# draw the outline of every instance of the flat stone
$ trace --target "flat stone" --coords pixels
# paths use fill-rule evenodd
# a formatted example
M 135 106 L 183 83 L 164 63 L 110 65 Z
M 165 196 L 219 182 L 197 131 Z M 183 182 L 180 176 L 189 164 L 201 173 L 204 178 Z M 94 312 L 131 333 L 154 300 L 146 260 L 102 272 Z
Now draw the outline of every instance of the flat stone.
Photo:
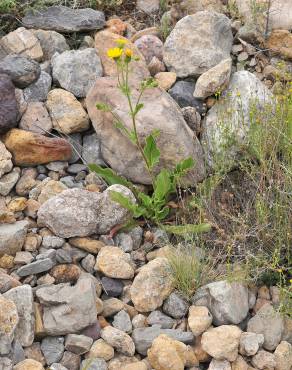
M 10 54 L 0 61 L 0 72 L 9 75 L 15 85 L 20 88 L 24 88 L 31 84 L 39 78 L 41 71 L 39 64 L 35 61 L 29 58 L 15 54 Z
M 25 347 L 32 345 L 34 338 L 35 317 L 34 314 L 34 305 L 33 294 L 32 289 L 30 285 L 24 285 L 10 289 L 8 292 L 4 293 L 4 297 L 14 302 L 17 308 L 19 319 L 15 332 L 14 338 L 19 341 L 20 344 Z
M 169 329 L 173 328 L 174 324 L 175 324 L 175 320 L 161 312 L 161 311 L 156 310 L 158 311 L 152 311 L 147 318 L 147 323 L 152 326 L 153 325 L 159 326 L 163 329 Z
M 72 334 L 68 334 L 66 338 L 65 345 L 65 349 L 79 355 L 81 355 L 89 351 L 91 346 L 93 342 L 93 339 L 89 337 L 82 335 Z
M 19 124 L 19 128 L 25 130 L 41 134 L 46 134 L 51 131 L 53 127 L 51 119 L 45 106 L 42 102 L 32 102 L 27 105 L 26 111 L 23 115 Z
M 0 256 L 6 254 L 10 255 L 14 255 L 21 250 L 24 243 L 27 232 L 28 226 L 29 225 L 27 221 L 18 221 L 13 224 L 6 224 L 0 225 Z
M 23 92 L 25 101 L 30 102 L 42 102 L 46 101 L 47 97 L 48 94 L 51 88 L 52 82 L 52 78 L 47 72 L 43 71 L 41 71 L 41 73 L 38 79 L 27 87 L 25 88 Z
M 97 254 L 105 245 L 104 243 L 98 240 L 93 239 L 84 237 L 77 237 L 73 238 L 70 238 L 69 241 L 70 244 L 75 247 L 90 253 Z
M 191 344 L 194 340 L 194 335 L 190 332 L 184 332 L 179 329 L 163 329 L 157 325 L 153 325 L 155 326 L 144 328 L 140 328 L 134 329 L 132 334 L 132 338 L 135 344 L 136 350 L 140 355 L 147 356 L 147 350 L 151 347 L 153 340 L 159 336 L 159 335 L 164 334 L 175 340 L 182 342 L 186 344 Z
M 19 264 L 24 265 L 29 263 L 33 261 L 34 257 L 33 256 L 30 252 L 26 251 L 19 251 L 21 252 L 17 252 L 15 256 L 14 261 L 15 264 Z
M 101 152 L 101 143 L 96 133 L 92 133 L 94 134 L 85 135 L 83 136 L 82 155 L 83 160 L 88 164 L 92 164 L 93 163 L 99 165 L 104 165 L 104 163 Z
M 17 274 L 21 277 L 27 276 L 30 275 L 37 274 L 48 271 L 54 266 L 54 262 L 49 258 L 44 258 L 46 259 L 39 260 L 26 265 L 21 267 L 17 270 Z
M 28 28 L 39 28 L 45 30 L 51 30 L 68 33 L 84 31 L 95 31 L 101 28 L 105 25 L 105 20 L 104 15 L 102 12 L 87 8 L 85 9 L 73 9 L 63 6 L 52 6 L 36 12 L 32 12 L 26 15 L 22 20 L 23 25 Z
M 42 339 L 41 345 L 41 349 L 44 356 L 48 365 L 51 365 L 52 363 L 59 362 L 61 359 L 63 355 L 64 351 L 64 339 L 65 338 L 56 336 L 57 337 L 46 337 Z
M 114 328 L 110 326 L 106 326 L 101 332 L 101 336 L 106 342 L 112 346 L 119 352 L 128 356 L 133 356 L 135 352 L 135 346 L 133 341 L 131 337 L 122 331 L 118 329 Z
M 64 89 L 70 92 L 75 96 L 80 98 L 85 97 L 90 89 L 94 84 L 97 78 L 101 77 L 103 74 L 103 70 L 99 56 L 94 48 L 87 48 L 83 50 L 76 50 L 66 51 L 61 54 L 55 54 L 52 59 L 53 79 L 58 84 Z

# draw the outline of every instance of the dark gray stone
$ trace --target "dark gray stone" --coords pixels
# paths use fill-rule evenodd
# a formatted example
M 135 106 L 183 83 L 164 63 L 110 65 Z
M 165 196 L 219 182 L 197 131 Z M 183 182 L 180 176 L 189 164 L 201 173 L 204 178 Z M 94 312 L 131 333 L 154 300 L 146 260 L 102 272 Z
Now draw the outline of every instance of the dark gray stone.
M 170 295 L 165 301 L 163 305 L 163 312 L 168 315 L 169 315 L 174 318 L 178 319 L 183 318 L 187 313 L 189 308 L 189 304 L 177 293 L 175 292 L 170 294 Z
M 87 336 L 83 335 L 72 334 L 68 334 L 66 338 L 65 345 L 65 349 L 74 353 L 78 355 L 81 355 L 89 351 L 91 346 L 93 342 L 93 339 Z
M 0 76 L 0 135 L 6 132 L 17 125 L 18 111 L 18 107 L 15 95 L 15 88 L 12 82 L 10 77 L 6 74 L 1 73 Z M 0 69 L 1 72 L 1 66 Z
M 99 321 L 96 321 L 95 323 L 89 326 L 82 330 L 81 334 L 85 335 L 92 338 L 94 340 L 96 340 L 100 338 L 101 328 Z
M 123 284 L 120 280 L 106 277 L 102 277 L 101 282 L 103 289 L 107 296 L 112 297 L 118 297 L 122 294 L 124 285 Z
M 94 134 L 86 135 L 83 137 L 82 156 L 83 160 L 88 164 L 93 163 L 100 165 L 105 165 L 101 154 L 101 143 L 99 138 L 98 138 L 96 133 L 92 133 Z
M 14 54 L 6 56 L 3 60 L 0 61 L 0 73 L 8 74 L 11 78 L 15 86 L 20 88 L 24 88 L 31 84 L 39 78 L 41 71 L 40 65 L 35 61 L 29 58 Z
M 126 333 L 131 333 L 132 329 L 132 325 L 131 320 L 129 314 L 124 310 L 119 311 L 114 317 L 113 324 L 112 322 L 113 327 L 114 327 Z
M 154 311 L 150 313 L 151 314 L 147 317 L 147 321 L 149 325 L 158 325 L 163 329 L 171 329 L 175 323 L 175 320 L 161 312 L 162 311 Z
M 49 74 L 44 71 L 42 71 L 39 77 L 35 82 L 31 84 L 26 88 L 24 90 L 24 97 L 26 101 L 35 102 L 42 102 L 46 101 L 48 93 L 49 93 L 51 86 L 52 82 L 52 78 Z
M 52 363 L 59 362 L 61 359 L 63 355 L 64 351 L 64 338 L 62 337 L 46 337 L 42 340 L 41 345 L 41 349 L 48 365 L 51 365 Z
M 73 9 L 63 6 L 54 6 L 37 11 L 37 9 L 27 14 L 22 20 L 23 26 L 27 28 L 39 28 L 45 30 L 51 30 L 69 33 L 83 31 L 95 31 L 104 27 L 105 23 L 105 18 L 102 12 L 87 8 L 83 9 Z
M 79 370 L 80 363 L 81 361 L 80 356 L 73 353 L 69 351 L 65 351 L 62 359 L 60 363 L 68 369 L 73 370 Z
M 36 261 L 29 264 L 21 267 L 17 270 L 17 274 L 21 277 L 27 276 L 29 275 L 41 273 L 47 271 L 51 269 L 54 265 L 53 261 L 49 258 L 44 258 L 46 259 Z

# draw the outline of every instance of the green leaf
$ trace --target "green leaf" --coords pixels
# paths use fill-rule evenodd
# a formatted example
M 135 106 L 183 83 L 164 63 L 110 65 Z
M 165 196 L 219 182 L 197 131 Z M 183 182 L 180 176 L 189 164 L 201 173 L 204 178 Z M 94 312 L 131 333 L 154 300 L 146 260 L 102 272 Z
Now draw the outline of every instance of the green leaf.
M 110 195 L 112 200 L 118 203 L 124 208 L 128 210 L 132 213 L 135 218 L 140 217 L 143 213 L 143 211 L 141 207 L 134 203 L 127 197 L 120 193 L 115 191 L 110 191 Z
M 146 144 L 143 150 L 144 154 L 147 159 L 148 165 L 151 170 L 155 165 L 157 165 L 159 162 L 160 156 L 160 152 L 157 146 L 154 138 L 151 133 L 145 140 Z
M 130 137 L 130 133 L 129 131 L 124 125 L 121 121 L 115 121 L 114 123 L 116 128 L 117 128 L 124 134 L 128 137 Z
M 168 216 L 170 209 L 169 207 L 164 207 L 158 211 L 156 209 L 156 213 L 155 215 L 156 221 L 161 221 L 163 220 Z
M 192 157 L 188 157 L 177 164 L 173 172 L 175 176 L 181 176 L 185 174 L 188 171 L 194 167 L 195 163 L 194 159 Z
M 97 103 L 96 106 L 97 109 L 104 112 L 111 112 L 111 110 L 112 110 L 110 106 L 105 103 Z
M 160 202 L 166 200 L 167 196 L 168 196 L 172 189 L 171 175 L 170 172 L 166 169 L 162 169 L 160 173 L 157 176 L 155 180 L 153 197 L 156 201 Z
M 161 227 L 166 231 L 172 234 L 179 235 L 192 234 L 196 234 L 210 231 L 211 229 L 211 225 L 206 223 L 195 225 L 196 224 L 177 225 L 162 225 Z
M 137 104 L 134 110 L 133 115 L 134 116 L 136 116 L 140 110 L 144 107 L 144 104 L 142 103 L 138 103 L 140 104 Z
M 148 208 L 152 207 L 152 198 L 150 197 L 146 194 L 142 192 L 139 192 L 138 194 L 138 198 L 145 207 Z
M 108 168 L 104 168 L 98 165 L 94 164 L 89 164 L 88 167 L 90 171 L 94 172 L 99 176 L 103 178 L 107 183 L 109 185 L 120 184 L 125 186 L 131 189 L 131 191 L 133 187 L 131 183 L 122 177 L 116 174 L 112 169 Z

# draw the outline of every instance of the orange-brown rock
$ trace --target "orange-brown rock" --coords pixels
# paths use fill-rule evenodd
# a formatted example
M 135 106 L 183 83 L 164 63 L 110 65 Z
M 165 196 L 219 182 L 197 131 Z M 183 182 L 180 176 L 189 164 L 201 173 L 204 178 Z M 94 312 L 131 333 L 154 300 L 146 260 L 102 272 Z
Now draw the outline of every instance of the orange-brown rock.
M 66 282 L 74 283 L 77 281 L 80 275 L 80 271 L 79 267 L 73 264 L 61 264 L 61 265 L 54 266 L 50 272 L 50 273 L 55 279 L 56 284 L 63 283 L 68 283 Z
M 124 35 L 127 29 L 127 25 L 121 20 L 117 18 L 112 18 L 114 19 L 109 19 L 106 23 L 107 30 L 113 33 L 119 34 L 120 35 Z
M 271 34 L 269 38 L 267 43 L 267 47 L 272 50 L 273 53 L 279 54 L 283 57 L 288 59 L 292 59 L 292 34 L 287 30 L 274 30 Z
M 50 138 L 42 135 L 27 131 L 18 129 L 11 129 L 4 137 L 4 142 L 7 148 L 12 154 L 14 163 L 17 165 L 24 166 L 35 165 L 48 163 L 54 161 L 63 161 L 67 160 L 71 157 L 72 151 L 70 144 L 65 139 L 57 138 Z

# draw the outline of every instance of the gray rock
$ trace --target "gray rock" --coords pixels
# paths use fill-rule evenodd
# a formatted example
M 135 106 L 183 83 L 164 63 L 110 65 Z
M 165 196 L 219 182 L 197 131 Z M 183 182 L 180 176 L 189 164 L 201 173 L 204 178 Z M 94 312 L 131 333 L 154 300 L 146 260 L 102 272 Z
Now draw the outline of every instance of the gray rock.
M 73 353 L 69 351 L 65 351 L 61 361 L 61 364 L 67 368 L 67 369 L 74 370 L 79 370 L 80 363 L 81 361 L 80 356 Z
M 66 241 L 62 238 L 52 235 L 47 235 L 49 236 L 44 236 L 42 240 L 42 245 L 46 248 L 52 248 L 57 249 L 62 247 L 65 242 Z
M 57 337 L 46 337 L 42 339 L 41 345 L 41 349 L 44 356 L 48 365 L 50 365 L 61 360 L 62 357 L 64 352 L 64 339 L 65 338 L 56 336 Z
M 267 104 L 271 109 L 273 106 L 273 98 L 271 93 L 265 85 L 253 74 L 247 71 L 241 71 L 233 74 L 230 81 L 229 86 L 218 102 L 210 109 L 202 126 L 202 143 L 208 163 L 211 167 L 215 166 L 216 159 L 219 156 L 225 160 L 226 166 L 233 166 L 242 151 L 242 148 L 248 144 L 248 136 L 251 123 L 251 112 L 255 110 L 262 111 L 267 108 Z
M 0 178 L 6 173 L 11 171 L 13 167 L 13 165 L 12 160 L 11 162 L 12 157 L 11 153 L 7 150 L 4 144 L 0 140 Z
M 154 325 L 159 326 L 163 329 L 170 329 L 174 326 L 175 322 L 175 320 L 161 312 L 161 311 L 156 310 L 158 311 L 152 311 L 148 317 L 147 316 L 147 321 L 149 325 L 153 326 Z
M 248 332 L 244 332 L 241 334 L 240 341 L 239 352 L 243 355 L 247 356 L 251 356 L 255 355 L 264 342 L 264 336 L 263 334 L 259 334 Z
M 12 347 L 12 350 L 10 354 L 9 353 L 9 357 L 11 357 L 13 363 L 16 364 L 24 360 L 25 360 L 25 354 L 24 350 L 22 346 L 18 340 L 14 340 Z
M 67 172 L 71 174 L 77 174 L 82 171 L 87 171 L 87 166 L 83 164 L 78 163 L 70 165 L 67 169 Z
M 16 287 L 9 290 L 8 292 L 4 293 L 4 297 L 14 302 L 17 308 L 19 319 L 18 325 L 15 330 L 15 334 L 14 338 L 19 341 L 20 344 L 25 347 L 32 345 L 34 338 L 34 329 L 35 323 L 33 294 L 32 289 L 30 285 L 21 285 L 23 286 Z
M 52 260 L 53 261 L 55 261 L 56 255 L 56 251 L 53 249 L 45 250 L 47 249 L 42 248 L 38 250 L 40 253 L 36 256 L 36 260 L 41 260 L 48 259 L 48 258 Z
M 43 320 L 45 331 L 50 335 L 62 335 L 79 332 L 81 330 L 95 323 L 97 315 L 96 304 L 96 292 L 95 287 L 90 277 L 81 276 L 74 287 L 67 284 L 60 284 L 47 287 L 39 288 L 36 293 L 37 297 L 44 306 Z
M 73 9 L 63 6 L 53 6 L 41 10 L 28 13 L 22 20 L 23 27 L 32 28 L 39 28 L 45 30 L 52 30 L 69 33 L 83 31 L 95 31 L 104 27 L 105 22 L 105 18 L 102 12 L 87 8 L 85 9 Z
M 55 54 L 51 61 L 53 70 L 53 80 L 61 86 L 61 87 L 70 92 L 77 97 L 85 97 L 90 89 L 94 84 L 97 78 L 102 76 L 103 70 L 100 59 L 95 49 L 91 48 L 89 48 L 82 50 L 76 50 L 66 51 L 61 54 Z
M 213 317 L 213 323 L 218 326 L 228 324 L 238 324 L 245 319 L 249 311 L 248 296 L 248 288 L 239 283 L 229 283 L 225 281 L 218 281 L 204 286 L 198 290 L 192 299 L 193 304 L 197 306 L 207 306 Z
M 120 280 L 116 279 L 114 279 L 104 276 L 101 280 L 102 287 L 107 296 L 112 297 L 118 297 L 122 294 L 124 286 L 122 282 Z
M 149 14 L 156 12 L 160 9 L 160 1 L 158 0 L 137 0 L 137 9 L 146 13 Z
M 39 41 L 44 55 L 44 60 L 50 60 L 56 52 L 61 53 L 70 49 L 69 45 L 68 45 L 64 36 L 57 32 L 53 31 L 48 31 L 40 29 L 32 31 Z
M 24 88 L 31 84 L 39 78 L 41 71 L 39 64 L 35 61 L 29 58 L 14 54 L 6 56 L 3 60 L 0 61 L 0 73 L 4 73 L 9 75 L 15 85 L 20 88 Z
M 57 262 L 62 264 L 63 263 L 72 263 L 73 259 L 70 251 L 65 250 L 61 249 L 58 249 L 56 252 L 56 258 Z
M 159 336 L 159 335 L 164 334 L 174 339 L 184 343 L 189 344 L 193 343 L 194 339 L 194 335 L 190 332 L 184 332 L 179 329 L 161 329 L 159 325 L 155 325 L 151 327 L 133 329 L 132 338 L 135 344 L 136 350 L 139 354 L 146 356 L 147 354 L 147 350 L 151 347 L 153 340 Z
M 0 225 L 0 256 L 4 254 L 14 255 L 21 250 L 25 240 L 25 236 L 26 236 L 29 223 L 26 221 L 18 221 L 13 224 L 4 224 Z
M 255 316 L 250 319 L 247 325 L 247 331 L 252 332 L 258 334 L 264 334 L 264 340 L 263 347 L 269 351 L 273 351 L 277 346 L 280 342 L 284 330 L 284 326 L 283 319 L 279 313 L 275 311 L 275 310 L 271 304 L 266 304 L 257 312 Z
M 50 365 L 50 370 L 68 370 L 68 369 L 59 363 L 54 363 Z
M 101 337 L 109 344 L 113 347 L 119 352 L 127 356 L 133 356 L 135 352 L 135 347 L 134 343 L 132 339 L 129 335 L 124 332 L 120 330 L 110 326 L 106 326 L 101 332 Z
M 85 163 L 89 164 L 94 163 L 98 165 L 105 165 L 101 153 L 101 144 L 99 139 L 96 133 L 91 134 L 83 136 L 82 157 L 85 162 Z
M 149 34 L 145 34 L 139 38 L 134 42 L 135 45 L 144 57 L 147 64 L 148 66 L 149 64 L 153 58 L 157 58 L 160 62 L 163 58 L 162 53 L 163 47 L 163 43 L 157 36 Z
M 190 106 L 196 108 L 197 111 L 201 114 L 205 113 L 206 111 L 206 106 L 203 102 L 198 99 L 194 98 L 193 94 L 194 92 L 195 87 L 195 83 L 190 81 L 179 81 L 175 83 L 175 84 L 168 92 L 172 97 L 179 105 L 181 108 Z
M 46 101 L 47 97 L 48 94 L 51 88 L 52 82 L 52 78 L 47 72 L 43 71 L 41 71 L 41 73 L 38 79 L 34 82 L 24 89 L 24 97 L 26 101 L 38 102 L 42 102 Z
M 62 177 L 60 180 L 63 184 L 67 186 L 67 188 L 72 189 L 76 188 L 81 189 L 83 189 L 83 184 L 79 182 L 76 182 L 73 176 L 64 176 L 66 177 Z
M 53 127 L 51 119 L 44 103 L 40 102 L 31 102 L 27 104 L 27 108 L 25 112 L 22 116 L 19 126 L 20 129 L 26 130 L 45 135 L 51 131 Z
M 105 360 L 101 358 L 91 358 L 89 359 L 83 360 L 80 367 L 80 370 L 86 369 L 87 370 L 107 370 L 108 368 L 107 364 Z
M 186 16 L 176 23 L 175 27 L 167 38 L 164 45 L 164 61 L 170 71 L 176 72 L 177 76 L 181 78 L 189 76 L 198 76 L 205 72 L 230 56 L 233 39 L 231 27 L 231 22 L 224 14 L 208 11 L 202 11 L 195 14 Z
M 164 313 L 172 317 L 177 319 L 182 318 L 185 316 L 188 311 L 189 307 L 189 305 L 178 293 L 174 292 L 170 294 L 170 295 L 165 301 L 162 308 Z
M 82 258 L 81 264 L 82 268 L 87 272 L 91 274 L 95 273 L 94 272 L 95 260 L 95 256 L 91 254 L 88 254 L 83 260 Z
M 131 235 L 130 235 L 127 233 L 121 232 L 116 235 L 114 239 L 115 243 L 115 245 L 119 246 L 124 252 L 131 252 L 133 249 L 133 241 Z
M 20 176 L 19 172 L 20 171 L 15 168 L 14 167 L 13 171 L 7 174 L 6 174 L 0 178 L 0 194 L 3 196 L 7 196 L 13 188 L 17 182 Z
M 37 274 L 48 271 L 49 270 L 54 266 L 54 262 L 50 259 L 48 258 L 44 258 L 46 259 L 39 260 L 26 265 L 19 268 L 16 272 L 20 277 L 22 277 L 30 275 Z
M 7 357 L 0 357 L 0 369 L 3 370 L 13 370 L 13 365 L 12 360 Z
M 10 76 L 6 74 L 2 74 L 1 69 L 1 61 L 0 63 L 0 134 L 6 133 L 10 129 L 17 125 L 17 120 L 19 112 L 18 111 L 18 105 L 16 99 L 15 93 L 15 89 L 11 80 Z
M 73 163 L 77 162 L 81 157 L 82 149 L 82 138 L 80 133 L 75 133 L 67 136 L 67 139 L 70 144 L 72 148 L 72 155 L 69 161 L 70 164 Z
M 132 323 L 129 314 L 124 310 L 122 310 L 114 316 L 114 321 L 113 319 L 112 325 L 116 328 L 128 334 L 132 332 Z
M 33 255 L 30 252 L 26 251 L 19 251 L 21 252 L 17 252 L 14 259 L 14 264 L 19 264 L 24 265 L 29 263 L 33 261 L 34 259 Z
M 74 353 L 78 355 L 81 355 L 89 351 L 91 346 L 93 342 L 93 339 L 87 336 L 83 335 L 72 334 L 68 334 L 66 338 L 65 345 L 65 349 Z
M 14 302 L 6 298 L 2 295 L 0 295 L 0 355 L 8 355 L 11 350 L 11 345 L 13 341 L 14 337 L 14 333 L 19 322 L 19 318 L 16 306 Z

